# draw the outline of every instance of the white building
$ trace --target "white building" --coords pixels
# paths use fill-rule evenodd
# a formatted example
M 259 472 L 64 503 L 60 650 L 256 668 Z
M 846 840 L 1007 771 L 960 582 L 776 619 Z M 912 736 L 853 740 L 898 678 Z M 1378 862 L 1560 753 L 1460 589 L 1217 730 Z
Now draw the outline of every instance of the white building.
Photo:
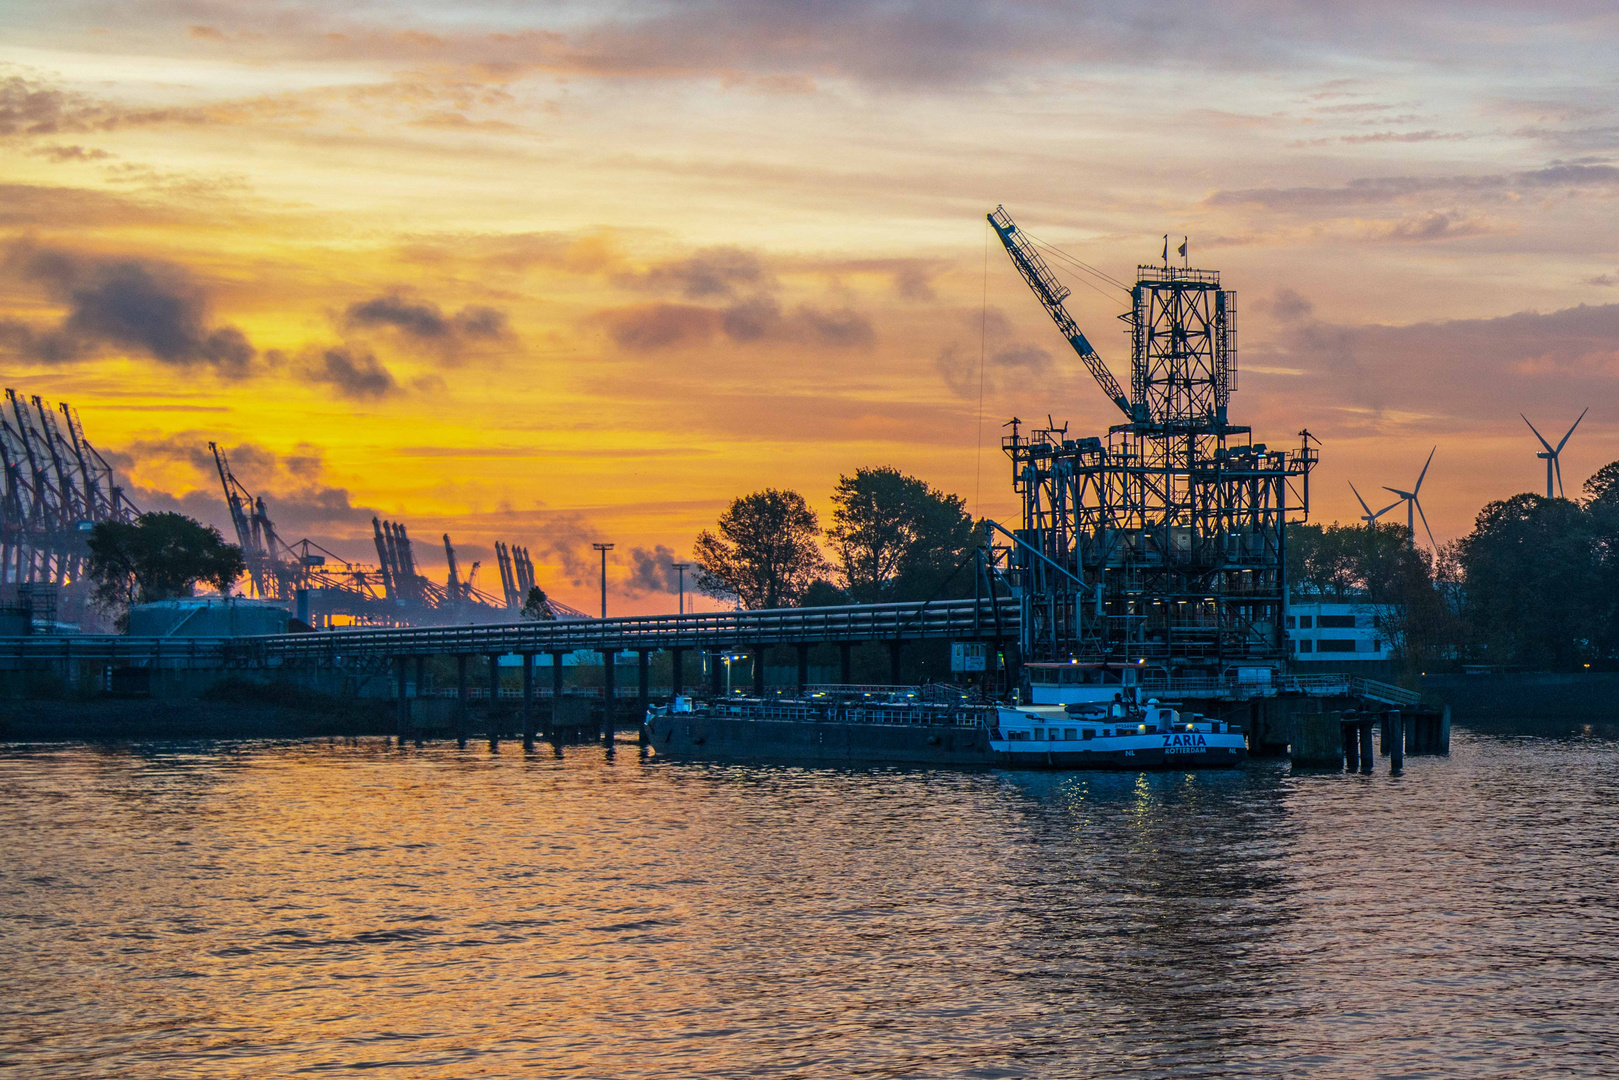
M 1374 608 L 1368 604 L 1295 601 L 1289 604 L 1284 619 L 1285 632 L 1290 641 L 1291 658 L 1299 671 L 1306 671 L 1309 664 L 1359 662 L 1387 662 L 1391 657 L 1392 651 Z

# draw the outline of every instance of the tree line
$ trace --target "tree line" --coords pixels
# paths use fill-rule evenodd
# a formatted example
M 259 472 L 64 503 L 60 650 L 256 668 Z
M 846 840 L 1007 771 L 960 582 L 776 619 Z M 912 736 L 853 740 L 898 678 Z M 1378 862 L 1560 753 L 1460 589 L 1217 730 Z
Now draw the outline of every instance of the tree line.
M 715 528 L 701 532 L 694 546 L 696 587 L 710 596 L 735 601 L 748 610 L 805 605 L 891 602 L 973 594 L 973 576 L 962 570 L 983 537 L 963 500 L 891 467 L 873 467 L 840 477 L 833 491 L 831 522 L 823 532 L 818 516 L 799 492 L 770 488 L 735 499 L 720 516 Z
M 1296 598 L 1368 604 L 1374 610 L 1399 663 L 1408 673 L 1453 669 L 1467 663 L 1561 671 L 1619 667 L 1619 463 L 1606 465 L 1586 482 L 1579 500 L 1521 494 L 1485 505 L 1468 534 L 1431 552 L 1412 545 L 1409 529 L 1396 525 L 1290 524 L 1287 537 L 1290 584 Z

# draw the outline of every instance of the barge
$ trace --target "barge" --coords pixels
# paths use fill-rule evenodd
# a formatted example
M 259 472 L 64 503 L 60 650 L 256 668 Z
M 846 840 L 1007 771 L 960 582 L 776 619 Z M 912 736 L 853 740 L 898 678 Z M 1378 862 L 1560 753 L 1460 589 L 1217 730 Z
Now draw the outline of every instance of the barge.
M 706 701 L 683 697 L 647 711 L 645 737 L 654 754 L 662 757 L 856 764 L 928 764 L 1030 769 L 1181 769 L 1234 766 L 1247 759 L 1246 742 L 1240 726 L 1190 713 L 1156 701 L 1012 706 L 981 702 L 925 700 L 915 691 L 882 694 L 829 692 L 793 698 L 720 698 Z

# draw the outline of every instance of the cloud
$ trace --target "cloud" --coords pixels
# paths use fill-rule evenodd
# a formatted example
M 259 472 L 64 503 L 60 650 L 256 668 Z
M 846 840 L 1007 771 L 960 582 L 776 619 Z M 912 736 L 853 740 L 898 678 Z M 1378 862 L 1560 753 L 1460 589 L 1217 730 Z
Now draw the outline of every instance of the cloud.
M 161 124 L 192 124 L 208 122 L 210 115 L 206 110 L 191 108 L 132 109 L 97 100 L 82 94 L 67 92 L 18 75 L 0 78 L 0 137 L 28 137 L 111 130 L 125 127 Z
M 1449 239 L 1485 234 L 1490 231 L 1489 225 L 1481 218 L 1466 216 L 1458 211 L 1431 210 L 1422 214 L 1404 219 L 1381 231 L 1380 238 L 1398 241 L 1418 242 Z
M 1270 300 L 1261 299 L 1253 305 L 1258 312 L 1269 312 L 1279 321 L 1285 323 L 1294 322 L 1313 314 L 1314 304 L 1297 291 L 1285 286 L 1277 289 Z
M 786 312 L 774 298 L 761 295 L 742 300 L 724 309 L 688 304 L 658 303 L 603 310 L 595 316 L 618 345 L 633 352 L 645 352 L 706 343 L 720 336 L 734 343 L 784 342 L 842 348 L 868 347 L 876 341 L 876 331 L 867 317 L 849 306 L 827 309 L 804 303 Z
M 403 340 L 431 351 L 448 360 L 458 359 L 469 346 L 500 340 L 510 334 L 506 313 L 490 307 L 470 305 L 453 314 L 446 314 L 436 303 L 408 298 L 403 292 L 396 291 L 349 305 L 342 318 L 342 324 L 350 330 L 385 329 L 393 331 Z
M 631 570 L 627 580 L 623 583 L 622 591 L 631 598 L 657 593 L 674 595 L 679 591 L 678 573 L 670 565 L 677 560 L 674 550 L 658 543 L 652 550 L 640 547 L 633 548 L 630 553 Z
M 43 330 L 11 319 L 0 326 L 0 340 L 25 358 L 59 364 L 109 351 L 130 350 L 176 367 L 206 367 L 229 379 L 250 375 L 257 352 L 242 332 L 234 326 L 210 326 L 207 291 L 184 268 L 153 259 L 88 257 L 66 250 L 12 245 L 4 266 L 17 281 L 40 288 L 49 298 L 69 309 L 59 324 Z
M 750 289 L 774 288 L 774 280 L 757 253 L 734 247 L 714 247 L 700 250 L 687 258 L 655 264 L 643 274 L 621 274 L 618 283 L 632 287 L 674 291 L 691 300 L 734 297 L 743 286 Z
M 321 350 L 307 369 L 308 376 L 312 381 L 333 386 L 341 396 L 356 400 L 379 399 L 399 392 L 399 386 L 391 372 L 370 352 L 361 352 L 349 345 Z
M 1527 190 L 1559 188 L 1619 189 L 1619 168 L 1605 163 L 1557 163 L 1538 169 L 1506 174 L 1455 175 L 1439 177 L 1394 176 L 1358 178 L 1336 187 L 1308 187 L 1220 190 L 1205 198 L 1205 204 L 1212 207 L 1250 206 L 1274 210 L 1313 210 L 1381 203 L 1438 192 L 1506 195 Z

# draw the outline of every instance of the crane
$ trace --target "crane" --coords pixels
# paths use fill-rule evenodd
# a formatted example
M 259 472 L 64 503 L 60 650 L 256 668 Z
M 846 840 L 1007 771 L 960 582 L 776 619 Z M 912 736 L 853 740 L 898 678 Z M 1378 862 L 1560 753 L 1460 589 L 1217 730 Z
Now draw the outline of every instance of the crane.
M 1105 393 L 1133 422 L 1146 422 L 1145 406 L 1132 404 L 1112 374 L 1062 303 L 1071 291 L 1060 283 L 1033 245 L 1027 241 L 1002 205 L 987 216 L 1019 272 Z

